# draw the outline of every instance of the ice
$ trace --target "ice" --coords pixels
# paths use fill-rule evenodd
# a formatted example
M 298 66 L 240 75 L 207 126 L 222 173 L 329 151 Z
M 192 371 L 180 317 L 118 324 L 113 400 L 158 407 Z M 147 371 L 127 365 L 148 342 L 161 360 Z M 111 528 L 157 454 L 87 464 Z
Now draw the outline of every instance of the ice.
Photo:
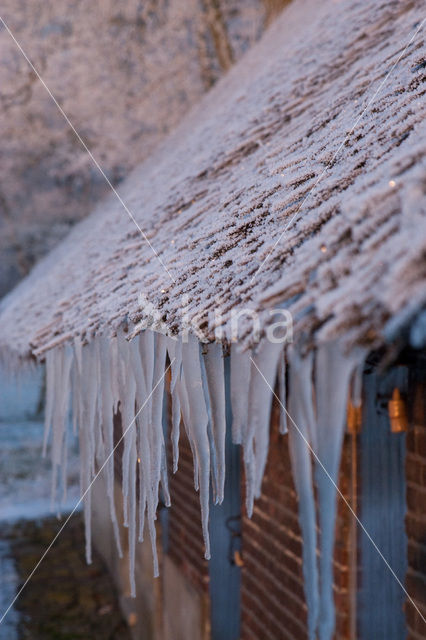
M 195 450 L 191 429 L 191 422 L 188 395 L 184 377 L 183 376 L 177 381 L 176 386 L 177 391 L 182 414 L 183 422 L 190 446 L 193 458 L 194 470 L 194 487 L 197 492 L 199 488 L 198 459 Z
M 182 356 L 182 345 L 181 340 L 171 338 L 167 338 L 167 349 L 171 365 L 171 374 L 170 391 L 172 399 L 172 418 L 171 433 L 173 464 L 173 473 L 176 473 L 178 467 L 181 412 L 180 400 L 178 390 L 176 383 L 181 378 Z
M 155 488 L 158 500 L 158 488 L 161 478 L 161 485 L 163 493 L 164 502 L 166 506 L 170 506 L 170 498 L 167 475 L 165 445 L 163 430 L 163 401 L 165 384 L 166 352 L 166 339 L 164 335 L 156 332 L 154 347 L 154 362 L 151 420 L 154 465 L 153 470 L 153 484 Z
M 319 612 L 319 598 L 318 571 L 316 553 L 317 544 L 315 503 L 313 487 L 312 464 L 310 449 L 311 435 L 314 428 L 313 399 L 312 372 L 313 358 L 311 353 L 303 359 L 295 347 L 290 347 L 288 351 L 289 367 L 289 414 L 291 418 L 288 422 L 289 448 L 294 480 L 299 502 L 299 517 L 303 540 L 303 571 L 305 587 L 305 594 L 308 610 L 308 634 L 309 640 L 315 640 L 316 625 Z
M 55 386 L 55 366 L 57 355 L 57 350 L 49 350 L 46 355 L 46 391 L 45 414 L 45 425 L 43 445 L 43 456 L 46 455 L 48 440 L 52 424 L 53 414 L 53 405 Z
M 129 499 L 129 567 L 130 589 L 130 593 L 132 597 L 136 597 L 135 568 L 136 535 L 136 476 L 137 466 L 136 443 L 133 444 L 133 441 L 136 437 L 136 431 L 132 429 L 132 446 L 130 452 L 129 474 L 132 480 L 130 484 Z
M 264 340 L 253 355 L 249 392 L 250 412 L 247 432 L 243 441 L 245 448 L 249 448 L 249 454 L 250 460 L 253 464 L 253 475 L 254 487 L 250 491 L 250 496 L 260 497 L 261 491 L 261 485 L 265 467 L 269 445 L 270 420 L 272 403 L 279 359 L 282 355 L 283 345 Z M 252 501 L 249 506 L 250 514 L 253 507 Z
M 148 427 L 148 416 L 146 404 L 146 399 L 148 396 L 145 377 L 140 354 L 139 336 L 136 336 L 130 343 L 130 359 L 136 386 L 136 404 L 137 408 L 136 417 L 137 430 L 138 434 L 137 444 L 138 456 L 141 463 L 139 474 L 139 541 L 143 541 L 144 523 L 147 500 L 147 492 L 150 491 L 151 465 L 147 431 Z M 153 518 L 151 506 L 150 513 Z
M 364 366 L 364 362 L 362 358 L 362 362 L 355 367 L 353 373 L 352 377 L 351 400 L 353 406 L 359 408 L 362 402 L 362 385 Z
M 225 390 L 224 373 L 224 366 L 222 350 L 222 345 L 214 343 L 209 345 L 206 353 L 204 359 L 209 400 L 210 402 L 212 429 L 217 469 L 216 479 L 217 503 L 222 503 L 224 495 L 225 469 L 225 446 L 226 424 Z
M 79 435 L 80 445 L 82 449 L 82 491 L 84 498 L 84 513 L 86 537 L 86 558 L 88 563 L 91 563 L 91 484 L 95 474 L 95 443 L 94 436 L 96 408 L 97 388 L 96 363 L 94 347 L 94 343 L 92 341 L 81 350 L 81 369 L 79 379 L 79 402 L 80 408 Z
M 183 375 L 188 396 L 189 414 L 189 430 L 193 444 L 194 452 L 198 465 L 202 527 L 205 546 L 205 558 L 210 559 L 210 546 L 208 529 L 209 507 L 210 456 L 209 440 L 207 431 L 208 423 L 208 418 L 202 385 L 202 381 L 199 346 L 197 339 L 191 333 L 188 337 L 188 342 L 182 345 L 182 353 Z
M 69 344 L 59 348 L 55 352 L 55 391 L 53 401 L 54 407 L 52 421 L 54 426 L 53 431 L 52 454 L 52 487 L 51 496 L 52 506 L 56 501 L 57 472 L 62 465 L 62 484 L 65 480 L 66 476 L 66 436 L 68 416 L 70 389 L 70 376 L 73 357 L 73 351 Z M 65 483 L 62 490 L 66 493 Z
M 133 450 L 136 446 L 135 406 L 136 398 L 136 384 L 132 369 L 130 355 L 130 346 L 122 332 L 117 335 L 119 360 L 118 365 L 118 376 L 120 399 L 120 407 L 122 426 L 123 441 L 124 443 L 122 459 L 122 481 L 123 503 L 124 526 L 128 526 L 128 501 L 131 483 L 136 481 L 130 474 L 130 460 Z
M 101 419 L 103 434 L 105 457 L 105 471 L 107 490 L 107 495 L 109 500 L 110 514 L 118 553 L 120 558 L 122 557 L 122 552 L 117 520 L 114 497 L 114 457 L 113 453 L 114 447 L 113 424 L 114 401 L 113 397 L 111 375 L 111 362 L 110 341 L 104 335 L 98 338 L 99 351 L 98 349 L 100 376 L 100 387 Z
M 114 414 L 120 412 L 122 427 L 122 470 L 123 520 L 128 529 L 130 592 L 135 596 L 135 539 L 143 540 L 144 528 L 147 523 L 153 552 L 154 575 L 158 575 L 155 522 L 160 490 L 165 504 L 170 505 L 164 436 L 163 415 L 167 354 L 170 361 L 171 372 L 173 472 L 178 469 L 180 422 L 182 418 L 193 456 L 195 489 L 200 491 L 201 519 L 206 559 L 210 557 L 209 530 L 210 480 L 214 502 L 221 503 L 224 497 L 226 413 L 223 346 L 217 342 L 201 347 L 198 339 L 190 333 L 185 341 L 147 330 L 131 338 L 121 328 L 115 337 L 98 336 L 85 345 L 77 336 L 72 346 L 58 346 L 46 354 L 47 390 L 44 449 L 50 439 L 52 443 L 52 498 L 56 499 L 56 485 L 60 468 L 65 492 L 66 462 L 66 427 L 71 396 L 74 429 L 78 431 L 80 447 L 80 484 L 83 497 L 87 561 L 91 562 L 91 485 L 99 468 L 104 469 L 110 514 L 119 555 L 122 555 L 118 522 L 114 501 Z M 335 627 L 332 582 L 334 531 L 336 512 L 336 488 L 344 428 L 347 393 L 351 380 L 352 400 L 358 407 L 361 397 L 363 354 L 359 351 L 344 356 L 338 343 L 329 343 L 318 348 L 314 362 L 314 351 L 304 353 L 292 344 L 285 353 L 282 345 L 265 340 L 253 351 L 240 352 L 234 343 L 231 348 L 231 372 L 232 434 L 234 442 L 243 444 L 246 481 L 246 512 L 251 516 L 255 498 L 259 497 L 268 453 L 271 411 L 276 379 L 280 403 L 280 433 L 288 432 L 290 457 L 299 503 L 299 516 L 303 539 L 303 570 L 308 611 L 308 633 L 310 639 L 331 640 Z M 313 461 L 318 495 L 318 517 L 321 533 L 318 557 L 317 522 L 314 488 Z
M 282 355 L 284 356 L 280 358 L 278 368 L 279 393 L 280 415 L 280 433 L 283 435 L 288 432 L 287 419 L 287 405 L 286 382 L 286 361 L 285 354 Z
M 232 439 L 235 444 L 241 444 L 243 440 L 243 433 L 246 428 L 248 413 L 248 403 L 247 392 L 249 388 L 251 364 L 249 353 L 240 351 L 236 343 L 231 344 L 231 396 L 232 418 Z
M 110 339 L 110 355 L 111 377 L 111 387 L 113 404 L 113 408 L 115 415 L 118 411 L 118 406 L 120 398 L 118 380 L 119 365 L 118 354 L 118 341 L 116 335 Z
M 319 521 L 321 532 L 320 557 L 320 606 L 318 631 L 320 640 L 329 640 L 333 637 L 335 625 L 335 616 L 333 596 L 333 552 L 336 511 L 336 496 L 339 466 L 343 440 L 349 383 L 352 372 L 362 358 L 361 351 L 349 355 L 344 355 L 338 342 L 332 342 L 318 348 L 316 357 L 315 376 L 317 423 L 317 432 L 315 476 L 318 491 Z

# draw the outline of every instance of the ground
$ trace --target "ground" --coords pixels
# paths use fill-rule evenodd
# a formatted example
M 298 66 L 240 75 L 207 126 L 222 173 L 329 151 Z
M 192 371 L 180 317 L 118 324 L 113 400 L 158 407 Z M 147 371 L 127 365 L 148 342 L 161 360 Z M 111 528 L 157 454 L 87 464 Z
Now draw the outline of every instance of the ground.
M 84 560 L 84 533 L 81 514 L 74 515 L 19 597 L 15 607 L 18 617 L 17 631 L 19 640 L 130 640 L 130 633 L 118 607 L 117 595 L 113 587 L 111 579 L 99 555 L 94 550 L 92 563 L 89 567 Z M 9 553 L 14 562 L 20 587 L 36 564 L 62 524 L 55 517 L 40 520 L 25 521 L 3 526 L 3 538 L 9 541 Z M 7 638 L 3 636 L 0 626 L 0 638 Z

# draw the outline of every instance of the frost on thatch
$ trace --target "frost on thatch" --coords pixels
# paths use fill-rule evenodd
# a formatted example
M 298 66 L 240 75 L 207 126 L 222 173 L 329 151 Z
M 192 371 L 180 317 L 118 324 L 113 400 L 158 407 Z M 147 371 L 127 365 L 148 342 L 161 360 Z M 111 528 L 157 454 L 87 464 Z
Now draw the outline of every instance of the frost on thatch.
M 2 0 L 1 16 L 69 117 L 112 183 L 116 185 L 136 166 L 150 155 L 155 146 L 180 122 L 181 118 L 262 33 L 265 20 L 274 18 L 270 0 L 225 0 L 128 0 L 119 3 L 115 0 L 104 0 L 89 11 L 86 2 L 76 2 L 70 11 L 69 0 L 33 0 L 29 3 Z M 37 261 L 63 239 L 73 225 L 91 212 L 96 203 L 111 189 L 83 147 L 63 119 L 51 97 L 35 76 L 2 22 L 0 28 L 0 110 L 0 161 L 1 171 L 0 206 L 0 297 L 9 291 Z M 277 0 L 275 10 L 286 0 Z
M 316 3 L 299 0 L 289 6 L 264 37 L 195 108 L 181 125 L 119 189 L 122 198 L 169 272 L 165 270 L 114 194 L 104 202 L 2 304 L 0 346 L 25 356 L 78 334 L 89 337 L 107 327 L 115 330 L 125 316 L 137 322 L 142 314 L 138 300 L 140 293 L 161 312 L 175 332 L 180 329 L 182 300 L 186 296 L 188 322 L 205 323 L 205 333 L 212 338 L 217 318 L 213 312 L 220 307 L 224 338 L 230 336 L 230 311 L 237 308 L 261 309 L 283 302 L 295 317 L 295 336 L 304 333 L 321 341 L 342 333 L 348 341 L 364 341 L 373 346 L 383 342 L 388 321 L 406 320 L 425 301 L 425 159 L 426 138 L 424 84 L 424 29 L 405 47 L 420 22 L 422 3 L 330 2 Z
M 411 38 L 420 24 L 422 3 L 322 2 L 296 0 L 269 29 L 266 36 L 229 72 L 171 136 L 126 181 L 119 193 L 147 238 L 142 235 L 114 196 L 104 202 L 1 305 L 0 353 L 11 360 L 46 356 L 49 380 L 47 426 L 54 425 L 53 460 L 58 467 L 64 442 L 63 419 L 69 388 L 81 445 L 86 524 L 90 541 L 90 483 L 96 470 L 106 461 L 112 445 L 111 415 L 120 400 L 124 438 L 123 465 L 124 518 L 134 545 L 138 509 L 139 535 L 145 518 L 154 544 L 154 521 L 160 483 L 167 503 L 168 495 L 161 413 L 163 375 L 168 351 L 172 372 L 173 423 L 172 436 L 176 464 L 181 415 L 194 455 L 194 478 L 200 492 L 203 531 L 208 556 L 208 498 L 210 481 L 218 502 L 222 498 L 224 417 L 223 360 L 217 342 L 232 343 L 231 312 L 250 309 L 259 313 L 263 332 L 272 308 L 286 309 L 293 315 L 295 343 L 284 358 L 279 346 L 263 341 L 251 352 L 254 340 L 250 314 L 240 323 L 239 348 L 231 347 L 231 389 L 234 441 L 243 443 L 249 514 L 260 489 L 268 447 L 270 402 L 278 369 L 282 403 L 290 407 L 286 422 L 296 486 L 299 494 L 310 633 L 330 639 L 333 628 L 331 573 L 336 482 L 348 385 L 366 350 L 396 339 L 415 319 L 426 301 L 425 272 L 426 149 L 424 31 Z M 313 472 L 318 490 L 322 561 L 317 567 Z M 146 319 L 155 309 L 167 335 L 146 330 Z M 141 459 L 139 502 L 137 506 L 135 489 L 137 458 Z M 112 455 L 105 464 L 112 501 Z M 210 343 L 200 356 L 198 338 Z M 189 329 L 189 342 L 181 337 Z M 132 330 L 125 336 L 123 323 Z M 117 518 L 111 501 L 113 523 Z

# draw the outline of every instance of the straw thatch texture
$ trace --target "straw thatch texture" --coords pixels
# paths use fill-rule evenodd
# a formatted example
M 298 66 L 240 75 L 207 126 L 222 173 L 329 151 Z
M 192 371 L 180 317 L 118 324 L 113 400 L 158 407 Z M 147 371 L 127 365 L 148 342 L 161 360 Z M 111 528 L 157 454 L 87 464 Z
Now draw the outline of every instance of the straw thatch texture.
M 267 323 L 269 316 L 264 310 L 284 302 L 293 315 L 295 336 L 306 335 L 312 343 L 343 333 L 348 341 L 377 346 L 385 341 L 390 320 L 395 332 L 419 310 L 426 300 L 426 165 L 424 26 L 410 42 L 423 17 L 423 2 L 328 1 L 297 0 L 287 8 L 262 39 L 190 113 L 180 127 L 124 183 L 119 193 L 168 270 L 168 274 L 116 198 L 111 196 L 2 303 L 0 349 L 24 356 L 32 350 L 40 352 L 76 333 L 87 334 L 117 327 L 124 318 L 137 321 L 143 316 L 138 294 L 158 308 L 174 332 L 181 327 L 182 295 L 189 296 L 186 311 L 192 323 L 202 324 L 206 338 L 212 338 L 215 324 L 214 311 L 221 307 L 224 337 L 229 337 L 231 309 L 248 307 L 261 310 Z M 247 318 L 240 338 L 250 340 L 252 326 Z

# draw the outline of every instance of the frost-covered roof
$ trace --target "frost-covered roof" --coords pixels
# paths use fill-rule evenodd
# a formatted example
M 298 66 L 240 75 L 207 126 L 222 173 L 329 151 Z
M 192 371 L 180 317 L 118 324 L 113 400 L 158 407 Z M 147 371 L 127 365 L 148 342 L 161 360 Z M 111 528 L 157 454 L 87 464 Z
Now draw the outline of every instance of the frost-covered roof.
M 125 317 L 137 321 L 142 317 L 138 294 L 159 309 L 173 331 L 180 328 L 182 295 L 188 294 L 187 316 L 205 320 L 206 337 L 213 337 L 215 309 L 222 308 L 224 337 L 230 337 L 230 309 L 249 307 L 261 310 L 284 302 L 294 316 L 294 330 L 322 342 L 341 333 L 350 341 L 382 344 L 391 320 L 393 329 L 421 308 L 425 301 L 426 205 L 426 126 L 424 27 L 411 40 L 423 17 L 423 2 L 332 1 L 294 0 L 262 38 L 184 120 L 178 128 L 118 189 L 122 198 L 161 259 L 160 263 L 113 193 L 1 304 L 0 351 L 26 357 L 32 350 L 39 353 L 74 334 L 89 335 L 109 327 L 115 329 Z M 247 321 L 242 338 L 249 340 L 251 328 Z

